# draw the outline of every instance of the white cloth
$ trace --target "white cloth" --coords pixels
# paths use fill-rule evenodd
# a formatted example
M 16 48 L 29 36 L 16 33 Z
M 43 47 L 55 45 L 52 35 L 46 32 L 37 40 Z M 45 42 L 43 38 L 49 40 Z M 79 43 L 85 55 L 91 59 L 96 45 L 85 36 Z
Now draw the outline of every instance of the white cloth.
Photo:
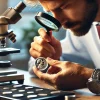
M 61 60 L 75 62 L 83 65 L 87 67 L 96 68 L 100 68 L 100 41 L 97 31 L 95 24 L 94 22 L 93 25 L 91 27 L 90 31 L 84 36 L 78 37 L 73 35 L 73 34 L 69 29 L 67 32 L 65 39 L 61 40 L 61 42 L 63 53 L 61 57 Z M 33 73 L 32 69 L 34 62 L 34 58 L 31 57 L 29 63 L 29 71 L 32 75 Z

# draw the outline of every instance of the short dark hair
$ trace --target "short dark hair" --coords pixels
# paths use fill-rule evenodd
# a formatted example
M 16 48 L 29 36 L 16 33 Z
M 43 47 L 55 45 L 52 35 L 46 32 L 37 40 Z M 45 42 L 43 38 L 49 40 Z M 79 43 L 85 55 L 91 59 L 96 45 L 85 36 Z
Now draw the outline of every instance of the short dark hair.
M 96 0 L 87 0 L 88 3 L 92 3 L 97 1 Z

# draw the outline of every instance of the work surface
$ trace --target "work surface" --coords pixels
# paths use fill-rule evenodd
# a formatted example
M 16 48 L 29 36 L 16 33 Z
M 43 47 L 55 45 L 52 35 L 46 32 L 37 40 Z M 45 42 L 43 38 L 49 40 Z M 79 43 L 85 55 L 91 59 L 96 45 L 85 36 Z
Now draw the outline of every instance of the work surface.
M 24 84 L 27 85 L 36 86 L 49 89 L 54 89 L 52 86 L 39 79 L 33 75 L 33 76 L 28 73 L 28 71 L 25 71 L 13 68 L 8 68 L 4 69 L 0 69 L 0 71 L 7 71 L 14 70 L 15 71 L 16 69 L 17 73 L 22 74 L 24 74 Z M 75 94 L 76 94 L 76 98 L 70 99 L 66 99 L 69 100 L 100 100 L 100 96 L 96 96 L 90 92 L 87 88 L 82 89 L 74 90 Z

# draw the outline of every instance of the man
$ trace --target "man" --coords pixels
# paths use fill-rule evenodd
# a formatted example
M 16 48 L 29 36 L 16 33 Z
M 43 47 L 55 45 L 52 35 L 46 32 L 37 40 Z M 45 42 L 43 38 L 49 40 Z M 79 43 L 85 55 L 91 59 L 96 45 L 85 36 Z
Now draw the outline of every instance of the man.
M 38 36 L 34 37 L 34 42 L 31 43 L 30 53 L 33 58 L 37 58 L 41 56 L 46 58 L 47 62 L 51 65 L 50 66 L 47 72 L 48 73 L 43 73 L 40 71 L 34 66 L 32 66 L 31 72 L 33 72 L 41 79 L 47 82 L 49 82 L 53 84 L 55 88 L 60 89 L 69 90 L 81 88 L 86 87 L 86 84 L 91 75 L 93 71 L 93 69 L 89 68 L 93 63 L 95 68 L 99 68 L 100 66 L 100 43 L 99 34 L 97 33 L 96 24 L 92 22 L 99 22 L 100 20 L 100 0 L 52 0 L 38 0 L 40 1 L 34 0 L 27 0 L 27 2 L 30 2 L 34 4 L 38 2 L 42 5 L 42 6 L 47 12 L 51 12 L 55 18 L 59 20 L 63 27 L 68 30 L 66 38 L 61 43 L 56 39 L 52 36 L 52 32 L 51 31 L 50 36 L 47 35 L 45 30 L 41 28 L 39 31 L 40 36 Z M 64 61 L 60 61 L 60 60 L 61 54 L 63 59 L 64 57 Z M 66 54 L 62 54 L 63 53 L 64 53 Z

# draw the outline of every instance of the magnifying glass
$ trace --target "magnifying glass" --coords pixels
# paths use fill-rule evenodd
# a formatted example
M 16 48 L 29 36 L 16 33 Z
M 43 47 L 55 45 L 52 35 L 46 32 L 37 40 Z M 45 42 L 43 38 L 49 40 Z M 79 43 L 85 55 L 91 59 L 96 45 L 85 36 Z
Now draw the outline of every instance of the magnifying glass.
M 35 15 L 35 20 L 41 25 L 46 28 L 48 34 L 50 30 L 51 32 L 51 30 L 54 31 L 59 31 L 59 30 L 61 27 L 61 25 L 59 21 L 50 15 L 47 14 L 42 12 L 38 12 L 36 16 Z

